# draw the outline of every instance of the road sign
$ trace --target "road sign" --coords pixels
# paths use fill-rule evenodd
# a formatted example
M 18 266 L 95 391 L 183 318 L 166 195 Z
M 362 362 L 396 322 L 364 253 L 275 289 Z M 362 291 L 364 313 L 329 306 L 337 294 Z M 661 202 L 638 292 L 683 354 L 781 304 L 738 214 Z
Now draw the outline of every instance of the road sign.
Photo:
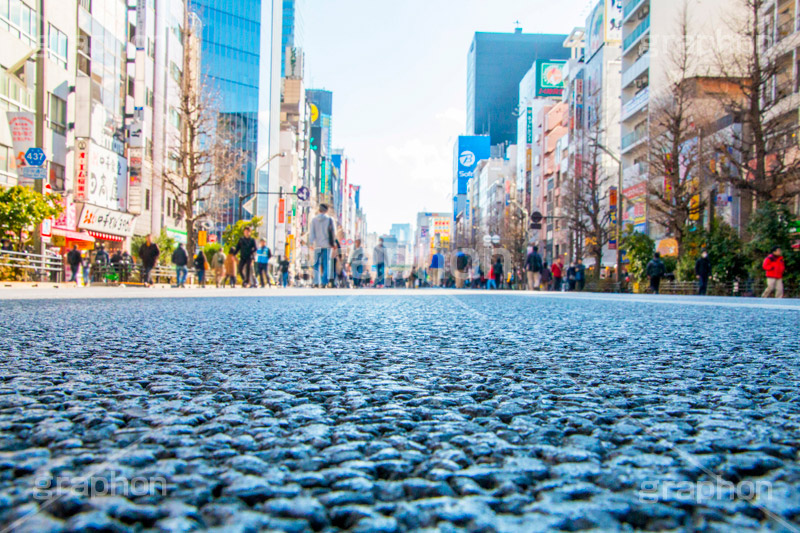
M 47 178 L 47 169 L 42 166 L 26 166 L 19 168 L 19 170 L 21 177 L 29 179 L 38 180 Z
M 541 212 L 537 211 L 535 211 L 531 216 L 531 222 L 534 224 L 540 224 L 544 217 L 543 216 Z
M 490 235 L 485 235 L 483 238 L 483 243 L 487 245 L 492 243 L 492 236 Z
M 48 238 L 52 236 L 52 230 L 53 218 L 47 218 L 42 221 L 40 235 L 44 238 Z
M 210 234 L 208 237 L 208 242 L 211 243 L 216 243 L 217 241 L 217 235 L 215 234 Z
M 252 215 L 255 202 L 255 195 L 241 205 L 242 210 Z
M 28 149 L 24 156 L 27 163 L 32 166 L 39 167 L 44 165 L 46 161 L 46 156 L 44 152 L 41 148 L 33 147 Z
M 297 198 L 301 201 L 307 201 L 310 197 L 310 192 L 308 188 L 304 186 L 303 186 L 298 189 L 297 194 Z
M 501 237 L 498 235 L 494 235 L 491 239 L 492 243 L 496 245 L 500 243 L 501 241 Z

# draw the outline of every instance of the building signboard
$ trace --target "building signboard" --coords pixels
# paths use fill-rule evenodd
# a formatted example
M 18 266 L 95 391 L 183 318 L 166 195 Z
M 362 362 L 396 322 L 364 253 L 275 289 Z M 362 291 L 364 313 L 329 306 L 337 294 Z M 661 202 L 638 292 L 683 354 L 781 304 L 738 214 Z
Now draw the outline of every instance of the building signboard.
M 536 97 L 561 97 L 564 91 L 564 75 L 563 70 L 566 64 L 566 61 L 536 61 L 537 68 Z
M 129 237 L 133 235 L 135 216 L 130 214 L 117 211 L 101 206 L 91 205 L 93 204 L 84 204 L 78 224 L 78 228 L 97 232 L 106 233 L 119 236 Z
M 489 136 L 459 136 L 456 146 L 456 165 L 457 194 L 462 195 L 467 194 L 467 185 L 470 179 L 474 176 L 475 170 L 479 161 L 489 159 L 491 154 L 491 142 Z

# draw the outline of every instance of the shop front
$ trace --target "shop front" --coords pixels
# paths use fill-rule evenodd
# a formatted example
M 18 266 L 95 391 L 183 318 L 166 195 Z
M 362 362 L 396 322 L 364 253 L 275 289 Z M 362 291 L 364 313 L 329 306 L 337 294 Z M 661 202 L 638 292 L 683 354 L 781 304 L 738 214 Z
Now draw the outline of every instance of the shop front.
M 110 209 L 105 207 L 86 203 L 82 205 L 81 212 L 77 225 L 78 229 L 83 230 L 94 240 L 96 246 L 103 244 L 105 249 L 110 252 L 118 250 L 124 250 L 130 247 L 129 239 L 133 236 L 135 215 Z

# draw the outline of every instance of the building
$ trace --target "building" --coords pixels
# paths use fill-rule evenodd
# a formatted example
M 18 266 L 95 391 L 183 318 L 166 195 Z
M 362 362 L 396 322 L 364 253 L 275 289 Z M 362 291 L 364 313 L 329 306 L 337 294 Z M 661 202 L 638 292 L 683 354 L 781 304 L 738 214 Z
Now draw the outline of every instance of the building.
M 567 35 L 524 34 L 520 27 L 513 33 L 476 33 L 470 48 L 468 58 L 467 103 L 467 135 L 489 135 L 491 146 L 518 144 L 516 114 L 518 110 L 519 84 L 535 60 L 567 60 L 569 53 L 562 45 Z
M 452 214 L 443 212 L 420 212 L 417 216 L 416 227 L 414 239 L 414 265 L 418 268 L 427 268 L 430 263 L 430 258 L 433 252 L 437 249 L 441 249 L 445 250 L 449 249 L 451 230 Z
M 543 256 L 549 262 L 568 253 L 570 239 L 567 220 L 560 218 L 565 216 L 564 204 L 565 180 L 567 176 L 569 153 L 568 118 L 568 105 L 564 102 L 559 102 L 550 108 L 544 115 L 542 145 L 542 179 L 535 209 L 546 217 L 539 239 L 540 249 L 544 252 Z
M 305 26 L 305 16 L 306 0 L 283 0 L 281 44 L 282 55 L 281 76 L 285 78 L 291 76 L 292 67 L 292 63 L 301 60 L 297 52 L 302 50 L 304 42 Z
M 281 40 L 283 21 L 283 2 L 279 0 L 249 0 L 241 2 L 230 2 L 226 0 L 192 0 L 192 9 L 201 19 L 203 25 L 202 66 L 213 91 L 220 96 L 220 106 L 226 126 L 235 132 L 247 158 L 242 177 L 237 184 L 228 212 L 217 221 L 218 233 L 238 218 L 240 198 L 249 195 L 255 195 L 252 211 L 244 216 L 261 216 L 264 220 L 260 232 L 267 237 L 269 244 L 274 244 L 273 222 L 278 202 L 277 194 L 268 195 L 255 193 L 278 192 L 278 180 L 269 178 L 279 173 L 279 163 L 274 159 L 268 164 L 270 157 L 280 152 L 280 134 Z
M 656 238 L 662 236 L 662 229 L 650 223 L 644 185 L 649 179 L 648 157 L 651 115 L 657 111 L 657 102 L 668 89 L 676 74 L 676 66 L 669 59 L 675 56 L 671 52 L 679 43 L 682 2 L 666 2 L 654 0 L 627 0 L 622 7 L 621 86 L 621 137 L 620 146 L 624 180 L 623 189 L 627 211 L 629 201 L 635 214 L 632 221 L 635 229 Z M 689 4 L 687 18 L 689 35 L 716 35 L 718 40 L 724 40 L 720 32 L 731 32 L 720 20 L 720 12 L 733 16 L 730 0 L 699 0 Z M 695 46 L 693 50 L 693 59 L 686 77 L 711 76 L 720 73 L 713 46 Z M 790 111 L 797 116 L 797 105 Z M 795 2 L 781 2 L 781 5 L 789 5 Z

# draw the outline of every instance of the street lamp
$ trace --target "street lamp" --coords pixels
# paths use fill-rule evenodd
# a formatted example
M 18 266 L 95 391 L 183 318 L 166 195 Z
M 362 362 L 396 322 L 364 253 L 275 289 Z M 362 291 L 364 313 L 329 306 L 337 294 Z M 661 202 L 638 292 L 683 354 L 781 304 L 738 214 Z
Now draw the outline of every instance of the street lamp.
M 254 191 L 245 195 L 239 195 L 238 215 L 238 219 L 241 220 L 242 219 L 243 205 L 244 202 L 254 196 L 264 194 L 278 194 L 274 193 Z M 285 152 L 280 152 L 273 155 L 257 166 L 253 175 L 257 175 L 260 170 L 271 162 L 278 157 L 283 158 L 288 154 Z
M 616 215 L 616 253 L 617 257 L 616 264 L 616 282 L 618 285 L 621 281 L 622 254 L 621 247 L 622 196 L 623 178 L 623 166 L 620 158 L 609 149 L 598 142 L 592 143 L 614 160 L 618 165 L 618 177 Z M 596 265 L 596 268 L 600 269 L 600 265 Z

